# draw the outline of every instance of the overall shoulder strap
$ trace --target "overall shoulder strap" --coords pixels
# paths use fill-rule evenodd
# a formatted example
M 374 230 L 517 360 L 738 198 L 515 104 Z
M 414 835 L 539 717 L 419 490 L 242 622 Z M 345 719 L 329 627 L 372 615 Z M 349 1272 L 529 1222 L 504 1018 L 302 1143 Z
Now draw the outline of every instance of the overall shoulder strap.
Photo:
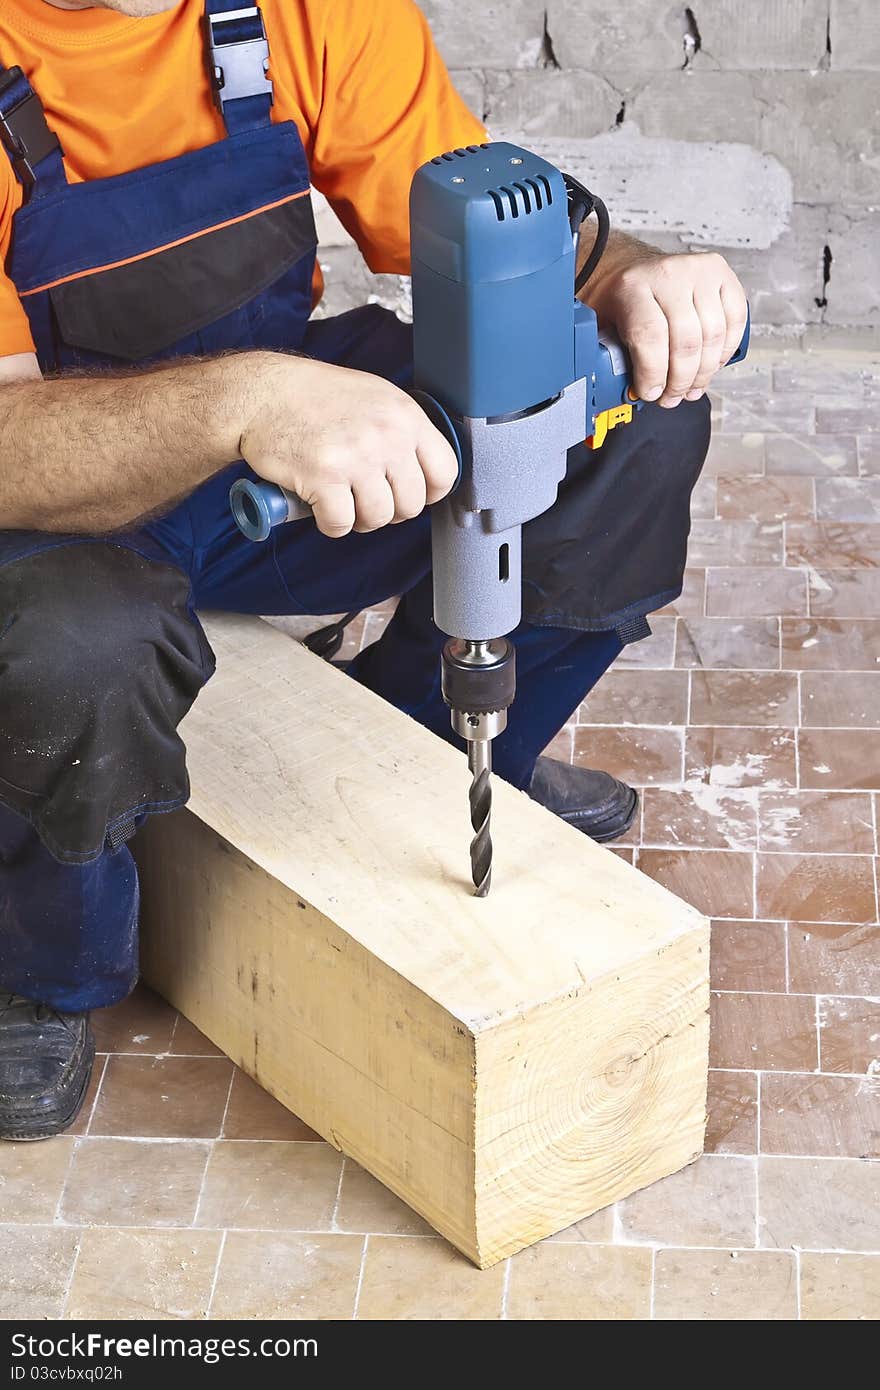
M 221 110 L 228 134 L 232 135 L 271 124 L 272 84 L 267 75 L 269 49 L 264 21 L 258 5 L 245 3 L 241 0 L 205 0 L 205 24 L 207 36 L 209 70 L 216 103 Z
M 58 138 L 48 126 L 40 99 L 19 66 L 13 66 L 7 69 L 0 67 L 0 140 L 5 147 L 17 177 L 24 187 L 26 200 L 44 195 L 66 185 L 66 177 L 62 158 L 63 152 Z

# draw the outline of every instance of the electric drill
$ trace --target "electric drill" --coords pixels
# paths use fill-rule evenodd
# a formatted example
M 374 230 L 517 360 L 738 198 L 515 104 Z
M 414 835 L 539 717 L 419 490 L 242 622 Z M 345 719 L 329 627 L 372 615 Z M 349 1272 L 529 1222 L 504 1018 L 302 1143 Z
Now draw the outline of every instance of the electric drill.
M 431 510 L 435 623 L 449 637 L 442 654 L 442 688 L 454 728 L 467 744 L 471 774 L 472 876 L 477 896 L 485 896 L 491 883 L 491 740 L 504 730 L 515 693 L 515 653 L 508 636 L 521 621 L 521 528 L 553 505 L 565 474 L 568 450 L 583 441 L 598 449 L 610 430 L 629 422 L 642 403 L 632 396 L 629 356 L 615 338 L 599 331 L 594 311 L 575 297 L 601 256 L 609 225 L 602 202 L 545 160 L 510 143 L 499 142 L 447 151 L 415 172 L 410 198 L 415 396 L 454 449 L 460 465 L 459 484 Z M 253 540 L 266 539 L 274 525 L 308 514 L 301 500 L 275 485 L 240 478 L 232 487 L 231 503 L 238 526 Z M 577 244 L 581 222 L 595 210 L 599 223 L 595 246 L 576 279 Z M 732 361 L 743 360 L 748 344 L 748 329 Z

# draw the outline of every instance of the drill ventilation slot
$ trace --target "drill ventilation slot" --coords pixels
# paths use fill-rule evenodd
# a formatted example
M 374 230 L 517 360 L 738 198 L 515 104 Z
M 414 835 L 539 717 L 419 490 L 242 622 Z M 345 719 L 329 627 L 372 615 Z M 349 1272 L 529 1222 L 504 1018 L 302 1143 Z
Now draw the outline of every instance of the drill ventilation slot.
M 510 185 L 503 185 L 496 189 L 486 189 L 487 194 L 492 198 L 499 221 L 505 221 L 507 217 L 518 218 L 521 214 L 526 215 L 541 211 L 552 204 L 552 190 L 548 179 L 542 174 L 535 178 L 527 177 Z

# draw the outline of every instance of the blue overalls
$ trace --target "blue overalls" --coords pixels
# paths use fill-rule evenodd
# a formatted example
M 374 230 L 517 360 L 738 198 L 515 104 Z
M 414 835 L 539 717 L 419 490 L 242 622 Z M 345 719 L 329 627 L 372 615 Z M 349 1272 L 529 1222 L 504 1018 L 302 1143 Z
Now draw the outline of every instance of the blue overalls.
M 177 725 L 213 668 L 213 658 L 194 612 L 200 608 L 264 614 L 341 612 L 404 595 L 384 637 L 357 657 L 349 673 L 446 739 L 453 739 L 439 687 L 439 655 L 445 637 L 432 624 L 428 517 L 373 533 L 329 540 L 309 520 L 278 528 L 265 546 L 250 546 L 233 527 L 227 500 L 231 481 L 247 468 L 239 462 L 215 477 L 168 514 L 130 533 L 100 537 L 0 531 L 0 987 L 71 1012 L 113 1004 L 131 990 L 137 975 L 137 877 L 127 841 L 146 815 L 180 807 L 189 791 Z M 239 349 L 293 349 L 407 383 L 411 330 L 375 306 L 309 324 L 316 241 L 305 152 L 293 122 L 272 123 L 266 37 L 260 12 L 235 0 L 207 0 L 208 63 L 228 135 L 218 143 L 144 169 L 68 186 L 59 148 L 29 82 L 13 68 L 0 73 L 0 110 L 7 148 L 30 195 L 15 219 L 9 271 L 26 308 L 43 372 L 119 366 Z M 570 574 L 539 605 L 541 557 L 558 553 L 552 533 L 531 523 L 533 618 L 516 632 L 519 689 L 508 732 L 496 741 L 496 770 L 518 787 L 527 785 L 537 756 L 621 649 L 620 623 L 586 602 L 573 613 Z M 685 505 L 705 452 L 707 433 L 702 412 L 693 416 L 684 480 Z M 671 598 L 684 561 L 679 565 L 622 614 L 625 620 Z M 641 451 L 662 448 L 663 411 L 641 433 Z M 565 550 L 572 554 L 581 528 L 573 485 Z M 555 592 L 567 611 L 554 623 Z

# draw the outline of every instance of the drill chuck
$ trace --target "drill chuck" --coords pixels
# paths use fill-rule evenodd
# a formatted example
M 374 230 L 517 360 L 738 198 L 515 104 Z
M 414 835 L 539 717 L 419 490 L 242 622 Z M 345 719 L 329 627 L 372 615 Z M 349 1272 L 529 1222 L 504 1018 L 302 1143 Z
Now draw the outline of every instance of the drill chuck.
M 450 708 L 454 730 L 468 742 L 490 740 L 506 728 L 507 710 L 515 697 L 515 649 L 505 637 L 486 641 L 470 641 L 462 639 L 450 639 L 443 649 L 441 682 L 444 701 Z

